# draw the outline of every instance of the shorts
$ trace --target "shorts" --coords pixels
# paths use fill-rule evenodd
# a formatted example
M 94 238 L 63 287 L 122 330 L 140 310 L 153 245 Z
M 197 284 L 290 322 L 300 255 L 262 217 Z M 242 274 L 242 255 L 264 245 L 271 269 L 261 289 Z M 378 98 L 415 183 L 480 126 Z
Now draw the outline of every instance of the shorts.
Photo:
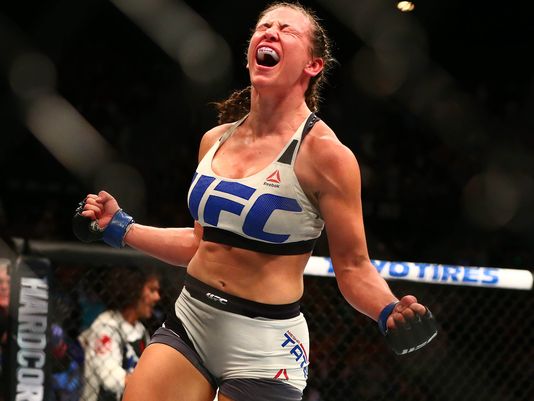
M 306 384 L 309 362 L 309 337 L 307 323 L 300 311 L 299 302 L 282 305 L 263 304 L 236 297 L 209 286 L 186 274 L 185 284 L 175 304 L 175 316 L 168 317 L 163 326 L 154 333 L 151 343 L 164 343 L 174 348 L 184 355 L 206 378 L 215 389 L 236 401 L 300 401 Z

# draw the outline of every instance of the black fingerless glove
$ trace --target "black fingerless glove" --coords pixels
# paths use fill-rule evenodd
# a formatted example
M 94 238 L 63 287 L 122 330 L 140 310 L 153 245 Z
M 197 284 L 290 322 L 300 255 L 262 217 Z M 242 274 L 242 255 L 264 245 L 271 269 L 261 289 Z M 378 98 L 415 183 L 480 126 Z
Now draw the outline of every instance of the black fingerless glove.
M 81 241 L 87 243 L 101 240 L 115 248 L 120 248 L 124 247 L 124 238 L 128 230 L 130 225 L 134 223 L 134 219 L 121 209 L 116 212 L 105 229 L 100 228 L 97 221 L 81 215 L 84 209 L 85 200 L 79 203 L 72 220 L 72 226 L 75 236 Z
M 395 306 L 399 302 L 393 302 L 385 307 L 380 314 L 378 320 L 378 325 L 381 332 L 385 337 L 387 343 L 393 350 L 396 354 L 400 355 L 409 353 L 421 348 L 430 342 L 437 334 L 437 327 L 436 322 L 430 310 L 426 307 L 426 313 L 422 316 L 416 314 L 412 319 L 408 319 L 404 324 L 393 329 L 388 329 L 386 323 Z

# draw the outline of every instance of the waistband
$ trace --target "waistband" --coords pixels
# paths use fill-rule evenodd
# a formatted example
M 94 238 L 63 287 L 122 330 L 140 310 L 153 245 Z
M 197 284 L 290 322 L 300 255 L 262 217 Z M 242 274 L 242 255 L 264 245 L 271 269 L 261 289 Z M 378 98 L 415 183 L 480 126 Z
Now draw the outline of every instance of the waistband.
M 256 252 L 277 255 L 294 255 L 312 252 L 316 244 L 317 238 L 302 241 L 286 243 L 272 243 L 249 239 L 235 233 L 215 227 L 205 226 L 203 229 L 203 235 L 202 239 L 206 241 L 224 244 L 239 248 L 250 250 Z
M 300 301 L 288 304 L 266 304 L 248 300 L 229 294 L 210 286 L 191 276 L 186 273 L 184 286 L 192 297 L 200 301 L 217 309 L 233 313 L 252 318 L 260 317 L 279 320 L 294 318 L 300 314 Z

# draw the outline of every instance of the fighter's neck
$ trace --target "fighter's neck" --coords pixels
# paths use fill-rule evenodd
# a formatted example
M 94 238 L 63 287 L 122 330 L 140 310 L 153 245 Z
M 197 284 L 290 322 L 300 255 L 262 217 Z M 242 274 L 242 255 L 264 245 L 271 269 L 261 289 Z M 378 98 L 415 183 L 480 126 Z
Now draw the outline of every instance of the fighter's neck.
M 275 99 L 271 98 L 268 99 L 253 95 L 251 102 L 251 107 L 249 115 L 245 123 L 258 135 L 264 133 L 283 132 L 287 130 L 294 132 L 302 122 L 311 113 L 303 98 L 298 98 L 294 97 L 290 98 L 284 97 Z

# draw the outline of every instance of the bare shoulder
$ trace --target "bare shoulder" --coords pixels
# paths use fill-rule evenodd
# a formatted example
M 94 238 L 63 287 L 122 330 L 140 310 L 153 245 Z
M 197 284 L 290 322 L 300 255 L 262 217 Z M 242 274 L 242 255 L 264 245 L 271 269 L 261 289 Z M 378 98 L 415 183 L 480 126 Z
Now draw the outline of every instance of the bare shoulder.
M 352 180 L 359 177 L 359 167 L 355 156 L 351 149 L 342 143 L 335 134 L 333 130 L 324 122 L 320 120 L 303 141 L 299 154 L 297 168 L 299 176 L 303 175 L 303 180 L 312 188 L 314 193 L 318 192 L 322 188 L 326 185 L 342 185 L 346 184 L 346 180 Z
M 225 124 L 219 125 L 211 129 L 205 133 L 202 137 L 200 144 L 199 152 L 199 156 L 198 160 L 202 159 L 206 153 L 213 145 L 230 127 L 233 123 L 229 123 Z

